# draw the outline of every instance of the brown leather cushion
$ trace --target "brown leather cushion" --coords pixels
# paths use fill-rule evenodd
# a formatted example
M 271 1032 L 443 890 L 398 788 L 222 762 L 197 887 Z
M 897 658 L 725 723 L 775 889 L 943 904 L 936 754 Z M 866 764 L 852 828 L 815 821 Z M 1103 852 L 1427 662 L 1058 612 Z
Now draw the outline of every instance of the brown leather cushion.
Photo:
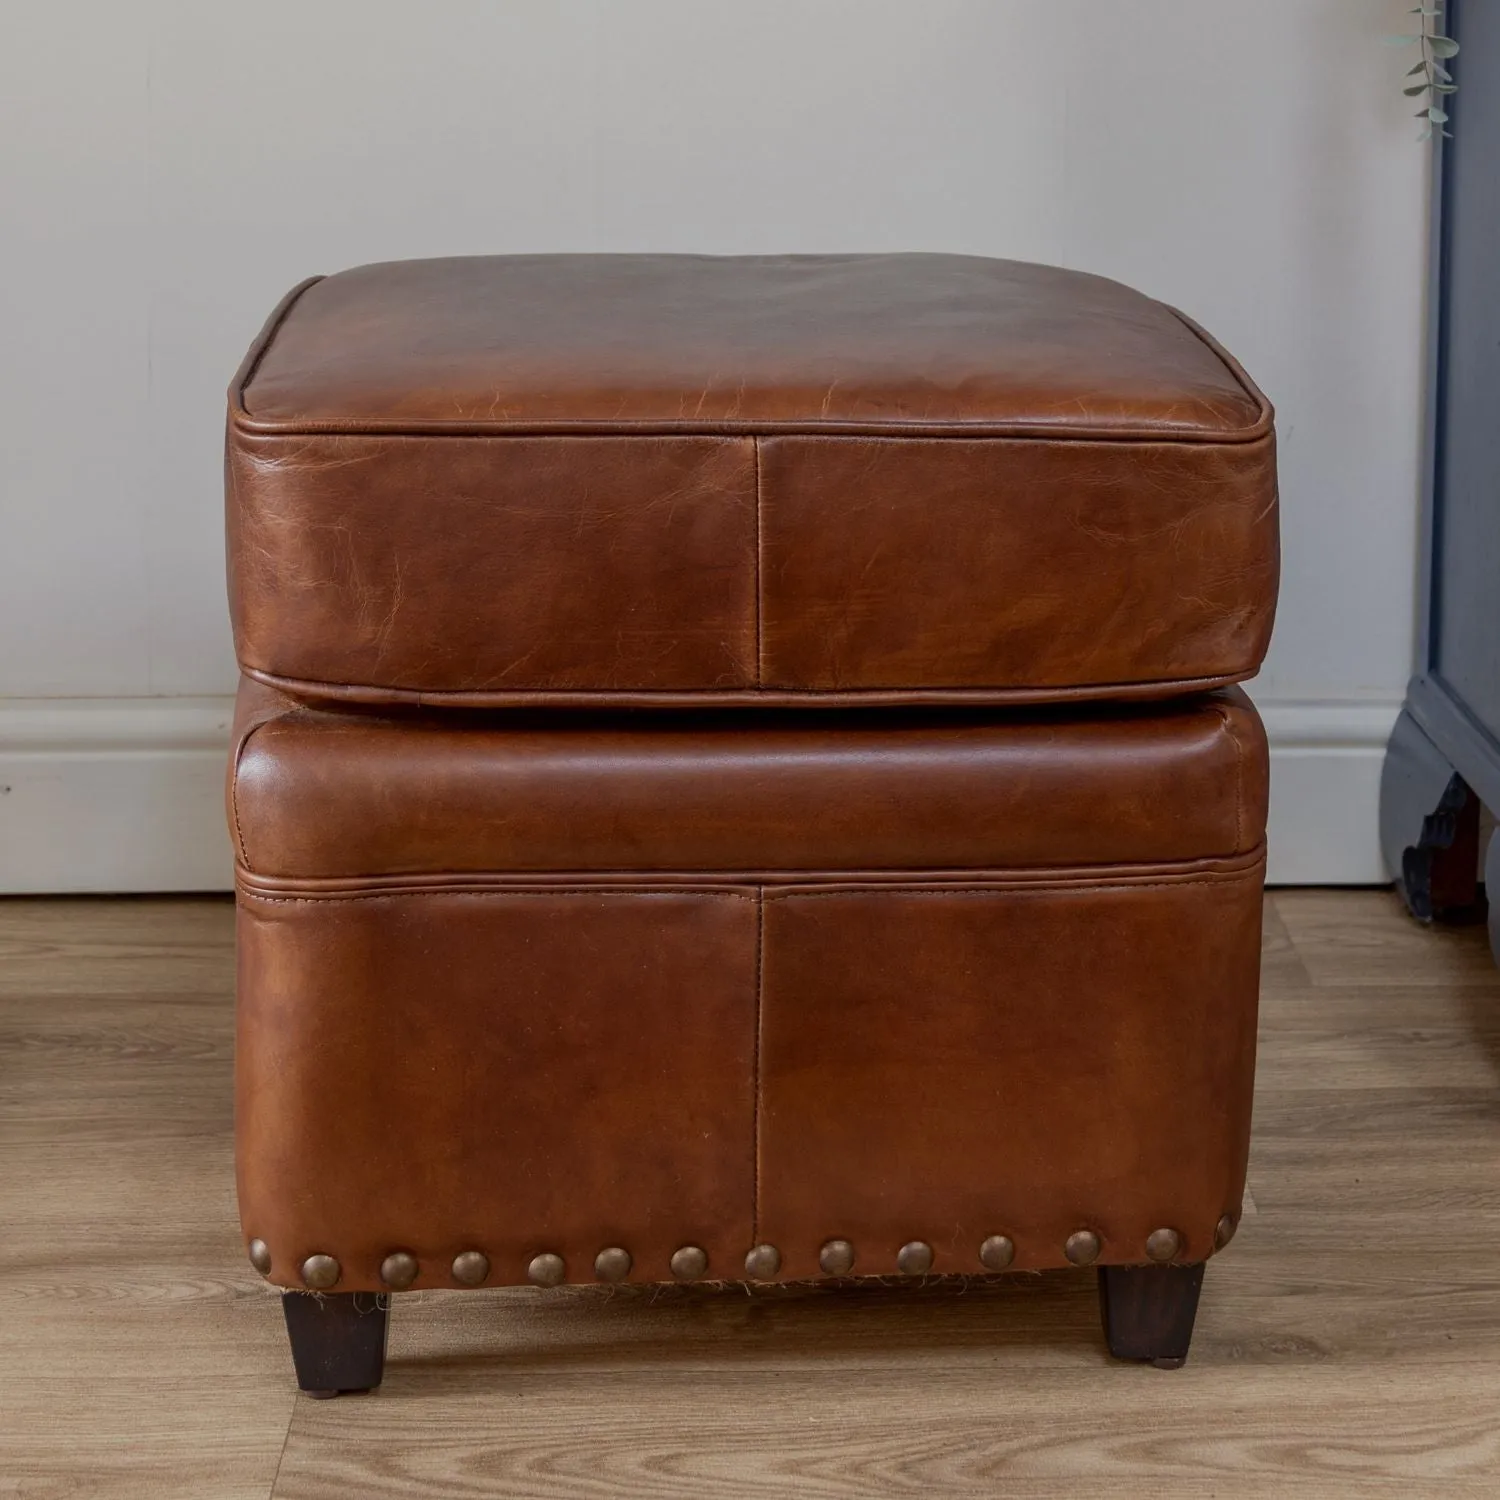
M 231 821 L 245 878 L 272 885 L 534 872 L 870 872 L 1124 866 L 1238 858 L 1259 847 L 1266 817 L 1266 750 L 1260 720 L 1240 689 L 1229 689 L 1162 708 L 1086 716 L 1072 709 L 841 716 L 698 714 L 654 716 L 646 727 L 606 719 L 578 725 L 471 714 L 459 723 L 312 709 L 251 681 L 241 687 L 231 791 Z
M 306 695 L 469 704 L 951 702 L 1166 695 L 1252 675 L 1267 646 L 1278 574 L 1274 445 L 1269 406 L 1231 358 L 1181 315 L 1116 283 L 1070 271 L 980 258 L 925 255 L 827 257 L 530 256 L 440 260 L 368 266 L 299 287 L 274 316 L 230 392 L 228 510 L 231 591 L 238 652 L 246 672 Z
M 819 1247 L 834 1237 L 854 1242 L 857 1274 L 891 1274 L 903 1243 L 926 1240 L 937 1272 L 978 1273 L 987 1236 L 1013 1238 L 1016 1270 L 1065 1264 L 1067 1238 L 1082 1227 L 1099 1235 L 1101 1264 L 1140 1264 L 1153 1231 L 1173 1227 L 1188 1261 L 1207 1258 L 1223 1216 L 1239 1217 L 1250 1126 L 1266 779 L 1265 744 L 1253 710 L 1237 689 L 1147 709 L 848 714 L 588 715 L 566 728 L 553 716 L 313 710 L 253 684 L 242 693 L 232 805 L 239 855 L 238 1169 L 244 1233 L 270 1245 L 272 1280 L 296 1287 L 307 1255 L 336 1256 L 343 1290 L 379 1290 L 382 1259 L 399 1249 L 419 1260 L 419 1287 L 455 1286 L 454 1257 L 480 1251 L 490 1284 L 524 1283 L 533 1255 L 561 1255 L 568 1280 L 589 1282 L 601 1248 L 628 1249 L 631 1281 L 666 1281 L 677 1248 L 702 1247 L 711 1277 L 742 1277 L 752 1244 L 778 1246 L 783 1280 L 820 1275 Z

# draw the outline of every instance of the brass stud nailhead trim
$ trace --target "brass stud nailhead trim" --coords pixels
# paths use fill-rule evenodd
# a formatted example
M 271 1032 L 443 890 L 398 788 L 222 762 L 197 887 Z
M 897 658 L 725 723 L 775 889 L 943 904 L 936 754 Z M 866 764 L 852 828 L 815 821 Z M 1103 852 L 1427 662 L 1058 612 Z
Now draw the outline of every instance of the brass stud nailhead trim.
M 760 1244 L 751 1249 L 747 1254 L 745 1260 L 745 1269 L 748 1276 L 754 1279 L 768 1279 L 774 1277 L 780 1269 L 781 1257 L 777 1248 L 770 1244 Z
M 607 1282 L 617 1282 L 623 1280 L 629 1273 L 633 1263 L 630 1253 L 622 1247 L 615 1246 L 602 1249 L 595 1258 L 594 1267 L 596 1276 L 599 1280 Z
M 1182 1237 L 1174 1228 L 1164 1227 L 1156 1230 L 1148 1237 L 1145 1248 L 1148 1256 L 1153 1262 L 1164 1263 L 1172 1261 L 1180 1251 L 1182 1243 Z
M 843 1239 L 833 1239 L 826 1242 L 821 1248 L 819 1258 L 820 1269 L 826 1274 L 832 1276 L 845 1276 L 851 1271 L 855 1260 L 855 1252 L 852 1243 Z
M 416 1258 L 408 1252 L 400 1251 L 389 1254 L 382 1262 L 379 1271 L 381 1282 L 395 1290 L 404 1290 L 410 1287 L 417 1279 L 419 1268 Z
M 325 1254 L 314 1254 L 305 1259 L 300 1268 L 302 1279 L 307 1287 L 317 1290 L 326 1290 L 336 1285 L 341 1278 L 341 1268 L 338 1261 L 333 1257 Z
M 685 1246 L 678 1249 L 671 1257 L 670 1267 L 674 1277 L 680 1281 L 688 1282 L 697 1280 L 706 1273 L 709 1261 L 707 1253 L 698 1246 Z
M 557 1286 L 565 1280 L 566 1268 L 563 1258 L 556 1253 L 544 1252 L 533 1257 L 528 1265 L 527 1271 L 528 1279 L 535 1285 L 548 1288 Z
M 933 1261 L 933 1251 L 927 1243 L 920 1241 L 912 1241 L 902 1246 L 897 1255 L 897 1268 L 904 1275 L 924 1275 L 930 1271 Z
M 1237 1229 L 1237 1222 L 1233 1216 L 1226 1214 L 1218 1221 L 1214 1236 L 1215 1250 L 1221 1250 L 1227 1246 L 1234 1237 Z
M 255 1238 L 250 1241 L 247 1248 L 249 1262 L 256 1271 L 263 1276 L 269 1275 L 272 1267 L 271 1253 L 268 1245 L 263 1239 Z
M 451 1267 L 453 1279 L 464 1285 L 475 1286 L 485 1281 L 489 1274 L 490 1266 L 488 1259 L 483 1253 L 476 1250 L 469 1250 L 461 1253 L 455 1257 Z
M 1069 1236 L 1065 1244 L 1064 1251 L 1066 1257 L 1073 1265 L 1084 1266 L 1093 1264 L 1101 1253 L 1102 1245 L 1099 1235 L 1091 1230 L 1079 1230 Z
M 1014 1242 L 1008 1237 L 1001 1234 L 985 1238 L 979 1249 L 979 1259 L 986 1268 L 992 1271 L 1003 1271 L 1012 1264 L 1015 1254 Z

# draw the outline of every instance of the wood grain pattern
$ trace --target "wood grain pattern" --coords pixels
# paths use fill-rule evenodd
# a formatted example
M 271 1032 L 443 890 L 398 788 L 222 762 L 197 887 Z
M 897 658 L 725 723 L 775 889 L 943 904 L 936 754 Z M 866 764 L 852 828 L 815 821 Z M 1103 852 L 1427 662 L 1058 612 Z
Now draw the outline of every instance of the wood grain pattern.
M 1268 905 L 1260 1072 L 1250 1198 L 1237 1242 L 1209 1267 L 1190 1364 L 1174 1374 L 1112 1364 L 1103 1353 L 1092 1272 L 890 1288 L 508 1290 L 398 1298 L 385 1387 L 376 1396 L 319 1403 L 296 1399 L 277 1300 L 245 1266 L 234 1218 L 230 1129 L 232 910 L 221 900 L 0 901 L 0 1496 L 179 1497 L 669 1497 L 1076 1496 L 1086 1493 L 1194 1497 L 1490 1496 L 1500 1493 L 1500 991 L 1480 930 L 1421 930 L 1383 892 L 1286 892 Z

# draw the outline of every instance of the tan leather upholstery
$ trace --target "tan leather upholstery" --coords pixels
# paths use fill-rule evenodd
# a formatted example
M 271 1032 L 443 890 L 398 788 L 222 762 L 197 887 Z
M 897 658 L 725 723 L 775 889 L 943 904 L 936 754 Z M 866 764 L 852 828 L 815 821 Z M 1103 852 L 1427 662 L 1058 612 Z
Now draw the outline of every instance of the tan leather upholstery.
M 313 697 L 481 705 L 949 703 L 1164 696 L 1252 675 L 1269 638 L 1278 569 L 1271 409 L 1236 364 L 1181 315 L 1110 281 L 1051 268 L 953 255 L 839 257 L 531 256 L 401 263 L 363 268 L 304 285 L 275 314 L 230 392 L 228 522 L 231 596 L 240 662 L 251 675 Z
M 1248 854 L 1259 843 L 1266 818 L 1264 733 L 1245 695 L 1236 689 L 1104 718 L 1054 710 L 999 717 L 993 711 L 824 716 L 716 713 L 579 721 L 551 717 L 395 718 L 314 710 L 248 681 L 240 694 L 232 818 L 240 867 L 253 879 L 298 882 L 496 872 L 954 870 L 1146 863 Z
M 782 1252 L 781 1278 L 814 1275 L 824 1241 L 850 1239 L 859 1273 L 889 1274 L 907 1240 L 931 1242 L 937 1271 L 981 1272 L 977 1248 L 991 1233 L 1010 1236 L 1021 1268 L 1061 1264 L 1067 1234 L 1087 1226 L 1103 1237 L 1102 1263 L 1138 1262 L 1154 1229 L 1175 1227 L 1192 1259 L 1211 1254 L 1215 1224 L 1239 1208 L 1250 1122 L 1265 802 L 1264 741 L 1253 709 L 1236 689 L 1153 713 L 988 715 L 824 723 L 800 715 L 771 726 L 737 716 L 570 725 L 407 721 L 306 709 L 252 684 L 244 689 L 232 806 L 240 857 L 239 1161 L 243 1228 L 271 1248 L 273 1280 L 292 1287 L 308 1254 L 335 1255 L 345 1290 L 377 1289 L 381 1259 L 399 1249 L 418 1257 L 421 1285 L 451 1285 L 454 1257 L 479 1248 L 495 1283 L 524 1281 L 531 1256 L 561 1254 L 571 1280 L 591 1280 L 598 1250 L 626 1247 L 635 1280 L 669 1280 L 669 1256 L 686 1244 L 708 1250 L 711 1276 L 741 1276 L 749 1248 L 767 1239 Z
M 275 314 L 232 389 L 227 472 L 231 595 L 242 682 L 227 796 L 238 866 L 237 1156 L 242 1223 L 254 1262 L 278 1285 L 347 1292 L 400 1288 L 555 1281 L 655 1280 L 688 1274 L 733 1279 L 994 1270 L 1002 1236 L 1021 1270 L 1090 1261 L 1115 1269 L 1153 1260 L 1184 1286 L 1238 1221 L 1250 1133 L 1267 787 L 1267 744 L 1239 680 L 1258 669 L 1271 624 L 1278 560 L 1270 408 L 1229 357 L 1179 314 L 1109 281 L 1043 267 L 922 255 L 851 257 L 510 257 L 372 266 L 305 285 Z

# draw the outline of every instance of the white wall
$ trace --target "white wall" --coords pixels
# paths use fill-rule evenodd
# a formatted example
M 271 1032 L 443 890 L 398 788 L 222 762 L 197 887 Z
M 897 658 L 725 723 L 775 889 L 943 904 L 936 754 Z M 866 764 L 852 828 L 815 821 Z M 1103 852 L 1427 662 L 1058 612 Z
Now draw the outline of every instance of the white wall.
M 400 256 L 549 249 L 743 251 L 931 248 L 1053 261 L 1118 277 L 1186 308 L 1239 354 L 1280 408 L 1286 574 L 1277 639 L 1255 691 L 1275 736 L 1274 874 L 1290 880 L 1378 880 L 1374 777 L 1411 661 L 1425 243 L 1426 158 L 1398 89 L 1408 60 L 1378 39 L 1405 26 L 1407 0 L 490 0 L 266 0 L 249 7 L 205 0 L 11 0 L 0 55 L 0 423 L 0 890 L 222 885 L 228 869 L 217 798 L 223 699 L 234 683 L 221 569 L 221 393 L 244 347 L 281 292 L 308 273 Z

